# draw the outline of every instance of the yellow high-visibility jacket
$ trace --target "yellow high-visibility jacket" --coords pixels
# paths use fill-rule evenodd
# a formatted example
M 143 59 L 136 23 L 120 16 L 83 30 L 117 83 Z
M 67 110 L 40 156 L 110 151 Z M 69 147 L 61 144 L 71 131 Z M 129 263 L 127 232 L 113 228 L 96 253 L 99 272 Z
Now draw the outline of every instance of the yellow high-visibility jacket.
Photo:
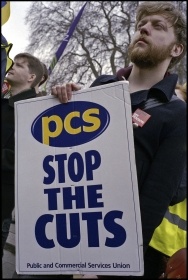
M 167 211 L 161 223 L 155 230 L 149 245 L 155 249 L 170 257 L 171 256 L 177 251 L 182 248 L 188 247 L 187 246 L 187 213 L 186 209 L 187 203 L 187 199 L 184 199 L 183 201 L 172 206 L 169 206 Z

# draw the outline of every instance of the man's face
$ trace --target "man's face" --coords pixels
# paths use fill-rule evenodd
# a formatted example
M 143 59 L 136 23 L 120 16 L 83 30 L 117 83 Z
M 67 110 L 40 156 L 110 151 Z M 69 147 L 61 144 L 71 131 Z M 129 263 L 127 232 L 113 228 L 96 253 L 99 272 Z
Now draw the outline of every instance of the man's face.
M 15 59 L 13 67 L 11 68 L 7 74 L 6 78 L 8 82 L 12 85 L 18 84 L 21 85 L 28 85 L 28 80 L 30 79 L 31 75 L 29 72 L 28 63 L 25 58 L 18 58 L 16 59 Z
M 136 28 L 137 29 L 134 35 L 131 43 L 129 47 L 130 58 L 132 62 L 136 65 L 141 68 L 151 68 L 155 67 L 159 63 L 165 60 L 170 58 L 171 51 L 176 41 L 174 30 L 171 24 L 167 20 L 164 16 L 158 15 L 147 16 L 142 18 L 142 19 L 138 24 Z

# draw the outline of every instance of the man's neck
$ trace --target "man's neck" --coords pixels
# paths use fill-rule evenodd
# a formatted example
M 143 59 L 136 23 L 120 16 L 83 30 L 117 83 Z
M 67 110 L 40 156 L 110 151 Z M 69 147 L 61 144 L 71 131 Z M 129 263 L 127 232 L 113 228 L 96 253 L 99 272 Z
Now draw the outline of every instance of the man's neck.
M 21 92 L 31 89 L 30 87 L 26 86 L 19 86 L 21 85 L 17 86 L 13 85 L 15 86 L 11 86 L 11 96 L 13 96 L 19 94 Z
M 130 75 L 128 79 L 129 83 L 130 93 L 136 92 L 136 91 L 149 89 L 154 85 L 163 79 L 165 75 L 167 67 L 161 67 L 161 65 L 157 66 L 154 67 L 156 68 L 146 69 L 142 69 L 138 67 L 135 65 L 134 64 Z
M 38 85 L 36 86 L 35 87 L 36 94 L 40 93 L 39 92 L 39 88 Z

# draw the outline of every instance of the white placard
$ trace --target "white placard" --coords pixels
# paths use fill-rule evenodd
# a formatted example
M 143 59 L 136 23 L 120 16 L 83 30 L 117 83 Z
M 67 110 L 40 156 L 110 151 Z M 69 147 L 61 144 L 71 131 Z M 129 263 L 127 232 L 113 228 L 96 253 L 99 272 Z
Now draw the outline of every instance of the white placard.
M 60 104 L 56 97 L 48 96 L 15 102 L 15 149 L 16 153 L 15 168 L 15 181 L 16 251 L 16 270 L 18 274 L 84 274 L 107 275 L 143 275 L 143 246 L 140 213 L 133 138 L 131 107 L 127 81 L 122 81 L 92 88 L 81 90 L 73 94 L 73 99 L 66 104 Z

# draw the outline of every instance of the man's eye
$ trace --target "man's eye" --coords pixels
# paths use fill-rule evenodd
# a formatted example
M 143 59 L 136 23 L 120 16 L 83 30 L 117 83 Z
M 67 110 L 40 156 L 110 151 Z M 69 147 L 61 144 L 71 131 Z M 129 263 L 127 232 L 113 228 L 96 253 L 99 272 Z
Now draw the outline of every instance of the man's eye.
M 137 26 L 137 30 L 138 30 L 144 25 L 142 24 L 138 24 Z
M 155 28 L 160 29 L 164 29 L 164 26 L 160 24 L 156 24 L 155 27 Z

